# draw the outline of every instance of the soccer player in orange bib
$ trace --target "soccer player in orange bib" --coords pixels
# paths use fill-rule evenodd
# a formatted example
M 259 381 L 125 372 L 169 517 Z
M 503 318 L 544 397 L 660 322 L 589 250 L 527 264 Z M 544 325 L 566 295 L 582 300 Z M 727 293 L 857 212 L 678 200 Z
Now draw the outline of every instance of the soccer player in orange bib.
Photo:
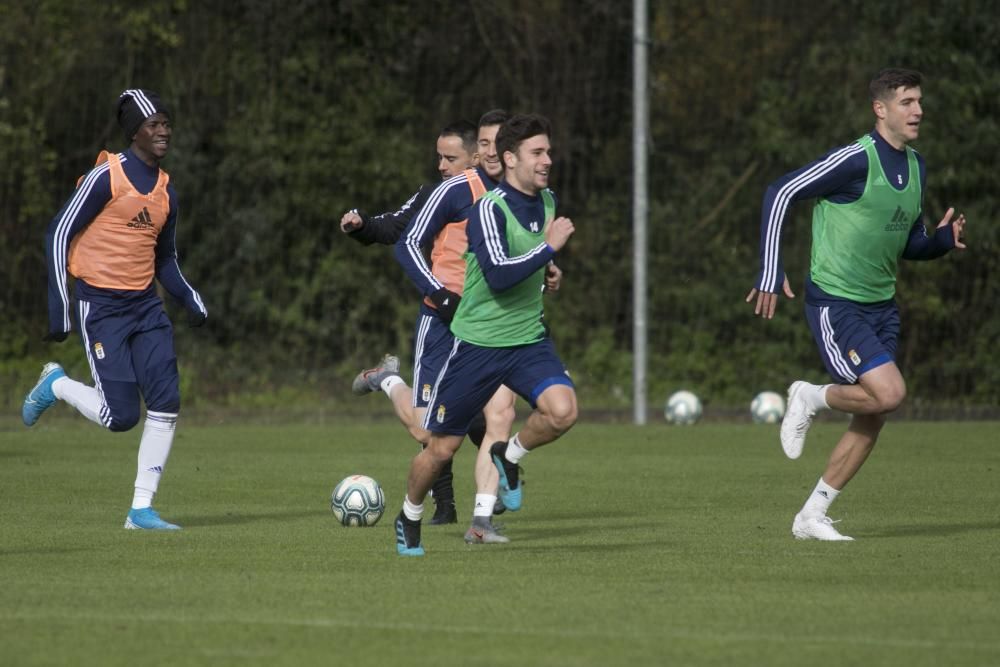
M 168 176 L 158 165 L 168 152 L 171 136 L 170 114 L 156 93 L 138 88 L 124 91 L 117 102 L 117 119 L 130 145 L 123 153 L 101 152 L 94 167 L 79 181 L 75 192 L 48 226 L 46 237 L 49 321 L 48 340 L 62 342 L 74 328 L 73 311 L 95 385 L 90 386 L 69 378 L 57 362 L 46 363 L 39 380 L 25 398 L 21 415 L 25 424 L 31 427 L 56 400 L 65 401 L 90 420 L 116 433 L 132 429 L 140 420 L 140 395 L 147 406 L 138 455 L 138 467 L 132 504 L 123 526 L 128 529 L 174 530 L 180 527 L 161 519 L 151 505 L 171 449 L 180 405 L 179 379 L 172 327 L 154 283 L 154 277 L 188 312 L 191 326 L 202 326 L 208 314 L 200 296 L 183 277 L 178 264 L 175 240 L 178 211 L 176 194 Z M 70 297 L 70 275 L 75 279 Z

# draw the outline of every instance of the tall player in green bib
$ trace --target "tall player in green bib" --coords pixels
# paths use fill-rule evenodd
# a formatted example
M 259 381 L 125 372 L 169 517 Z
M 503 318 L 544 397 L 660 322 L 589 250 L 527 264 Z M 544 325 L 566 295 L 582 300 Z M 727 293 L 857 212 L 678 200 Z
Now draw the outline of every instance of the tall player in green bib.
M 797 539 L 852 540 L 835 529 L 826 511 L 847 483 L 855 476 L 873 449 L 887 417 L 905 399 L 906 385 L 895 360 L 901 318 L 894 299 L 898 259 L 929 260 L 966 245 L 960 240 L 966 223 L 963 214 L 953 219 L 955 209 L 949 209 L 930 237 L 925 230 L 922 205 L 927 175 L 922 157 L 908 145 L 918 137 L 922 117 L 920 72 L 886 68 L 868 85 L 876 124 L 873 132 L 774 182 L 765 193 L 761 229 L 761 273 L 746 302 L 755 302 L 755 314 L 770 320 L 774 315 L 779 289 L 789 298 L 794 298 L 780 260 L 780 234 L 790 205 L 799 199 L 818 198 L 813 213 L 810 271 L 805 286 L 806 316 L 825 365 L 836 384 L 816 385 L 797 380 L 789 388 L 787 410 L 779 433 L 785 454 L 793 460 L 800 456 L 811 421 L 818 410 L 833 409 L 852 414 L 850 425 L 835 447 L 820 480 L 793 521 L 792 532 Z
M 501 385 L 506 385 L 534 407 L 523 428 L 506 442 L 495 442 L 490 450 L 500 475 L 500 496 L 508 510 L 516 511 L 522 506 L 517 464 L 529 451 L 557 439 L 575 423 L 577 415 L 576 393 L 543 323 L 542 291 L 548 264 L 575 231 L 571 219 L 555 216 L 556 200 L 547 187 L 551 165 L 548 120 L 536 115 L 514 115 L 501 127 L 496 137 L 497 152 L 504 165 L 504 180 L 479 200 L 470 216 L 467 228 L 469 245 L 462 299 L 450 327 L 456 338 L 432 392 L 423 426 L 431 433 L 429 444 L 412 461 L 403 508 L 395 522 L 397 553 L 416 557 L 424 554 L 420 533 L 422 501 L 441 468 L 457 451 L 470 424 Z M 475 517 L 469 533 L 488 530 L 488 517 Z M 476 542 L 476 534 L 466 534 L 466 541 Z

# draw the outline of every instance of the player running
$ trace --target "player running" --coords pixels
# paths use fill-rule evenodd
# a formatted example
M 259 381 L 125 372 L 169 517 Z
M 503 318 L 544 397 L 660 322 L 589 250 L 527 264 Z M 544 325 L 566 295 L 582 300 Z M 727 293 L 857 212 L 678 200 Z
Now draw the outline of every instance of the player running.
M 775 181 L 765 193 L 761 227 L 761 269 L 756 285 L 745 298 L 755 302 L 755 314 L 770 320 L 774 314 L 780 290 L 790 299 L 794 296 L 781 264 L 780 237 L 789 206 L 796 201 L 818 197 L 813 213 L 810 271 L 805 287 L 805 314 L 824 363 L 835 384 L 815 385 L 796 380 L 789 388 L 787 408 L 779 436 L 786 456 L 798 459 L 815 412 L 831 408 L 852 414 L 850 426 L 834 448 L 821 478 L 792 523 L 792 533 L 797 539 L 852 540 L 838 531 L 827 514 L 828 508 L 869 457 L 888 415 L 905 399 L 906 385 L 895 360 L 901 318 L 894 298 L 898 259 L 927 260 L 940 257 L 953 248 L 966 248 L 961 239 L 966 219 L 950 208 L 929 238 L 923 222 L 923 194 L 927 183 L 923 158 L 907 144 L 917 139 L 923 115 L 921 104 L 921 74 L 908 69 L 885 69 L 869 85 L 875 125 L 874 131 Z
M 548 121 L 537 115 L 515 115 L 502 126 L 496 136 L 496 152 L 503 162 L 504 181 L 479 199 L 469 217 L 464 292 L 451 327 L 455 337 L 429 398 L 424 427 L 432 433 L 427 447 L 412 460 L 404 506 L 396 520 L 396 544 L 399 555 L 420 556 L 424 554 L 420 531 L 424 497 L 440 470 L 460 446 L 470 422 L 501 386 L 507 386 L 535 407 L 523 428 L 508 441 L 499 440 L 487 451 L 481 447 L 480 458 L 492 454 L 501 477 L 501 493 L 509 509 L 521 507 L 518 461 L 532 449 L 555 440 L 575 423 L 577 412 L 575 392 L 542 322 L 542 292 L 547 266 L 573 233 L 573 223 L 565 217 L 555 217 L 555 199 L 547 187 L 551 164 Z M 465 539 L 478 542 L 488 529 L 488 517 L 476 514 Z M 400 253 L 413 253 L 401 241 Z M 477 498 L 487 494 L 480 488 Z
M 208 316 L 201 298 L 179 271 L 175 241 L 178 211 L 177 197 L 168 175 L 158 166 L 167 153 L 172 135 L 169 112 L 156 94 L 146 89 L 124 90 L 118 101 L 117 119 L 130 145 L 124 153 L 100 153 L 95 167 L 79 181 L 76 191 L 49 225 L 46 236 L 48 274 L 49 340 L 63 342 L 72 328 L 69 275 L 76 278 L 73 291 L 77 328 L 86 351 L 94 387 L 69 378 L 57 362 L 45 364 L 39 381 L 23 401 L 23 422 L 31 427 L 56 400 L 64 400 L 90 420 L 114 432 L 130 431 L 140 420 L 140 394 L 146 403 L 146 414 L 139 449 L 133 501 L 123 526 L 128 529 L 175 530 L 180 526 L 162 520 L 151 505 L 172 446 L 180 404 L 179 379 L 172 328 L 154 284 L 154 278 L 189 311 L 189 324 L 200 327 Z

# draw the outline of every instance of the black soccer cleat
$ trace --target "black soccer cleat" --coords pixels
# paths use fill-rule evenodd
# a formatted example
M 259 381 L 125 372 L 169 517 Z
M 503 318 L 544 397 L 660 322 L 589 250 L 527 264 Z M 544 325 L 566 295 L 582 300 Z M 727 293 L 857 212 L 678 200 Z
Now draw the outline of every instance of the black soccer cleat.
M 430 522 L 431 525 L 444 525 L 457 523 L 457 514 L 455 506 L 453 502 L 442 501 L 437 503 L 435 513 Z
M 397 554 L 405 556 L 423 556 L 425 553 L 421 541 L 421 526 L 420 521 L 412 521 L 406 518 L 402 510 L 395 520 Z

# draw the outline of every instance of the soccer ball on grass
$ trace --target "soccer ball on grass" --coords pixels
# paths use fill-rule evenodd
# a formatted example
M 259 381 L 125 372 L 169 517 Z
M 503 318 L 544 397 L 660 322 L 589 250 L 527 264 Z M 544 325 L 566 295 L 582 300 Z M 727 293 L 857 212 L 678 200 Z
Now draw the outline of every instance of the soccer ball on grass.
M 360 475 L 352 475 L 341 481 L 335 488 L 331 497 L 331 508 L 335 516 L 343 526 L 373 526 L 380 520 L 385 508 L 385 499 L 383 491 L 378 482 L 368 476 Z
M 751 416 L 754 423 L 774 424 L 780 422 L 784 416 L 785 408 L 785 402 L 782 396 L 775 392 L 769 391 L 765 391 L 758 394 L 752 401 L 750 408 Z
M 693 393 L 689 391 L 684 390 L 673 393 L 668 399 L 665 408 L 665 417 L 668 422 L 680 425 L 690 425 L 696 423 L 700 418 L 702 414 L 702 405 L 700 399 Z

